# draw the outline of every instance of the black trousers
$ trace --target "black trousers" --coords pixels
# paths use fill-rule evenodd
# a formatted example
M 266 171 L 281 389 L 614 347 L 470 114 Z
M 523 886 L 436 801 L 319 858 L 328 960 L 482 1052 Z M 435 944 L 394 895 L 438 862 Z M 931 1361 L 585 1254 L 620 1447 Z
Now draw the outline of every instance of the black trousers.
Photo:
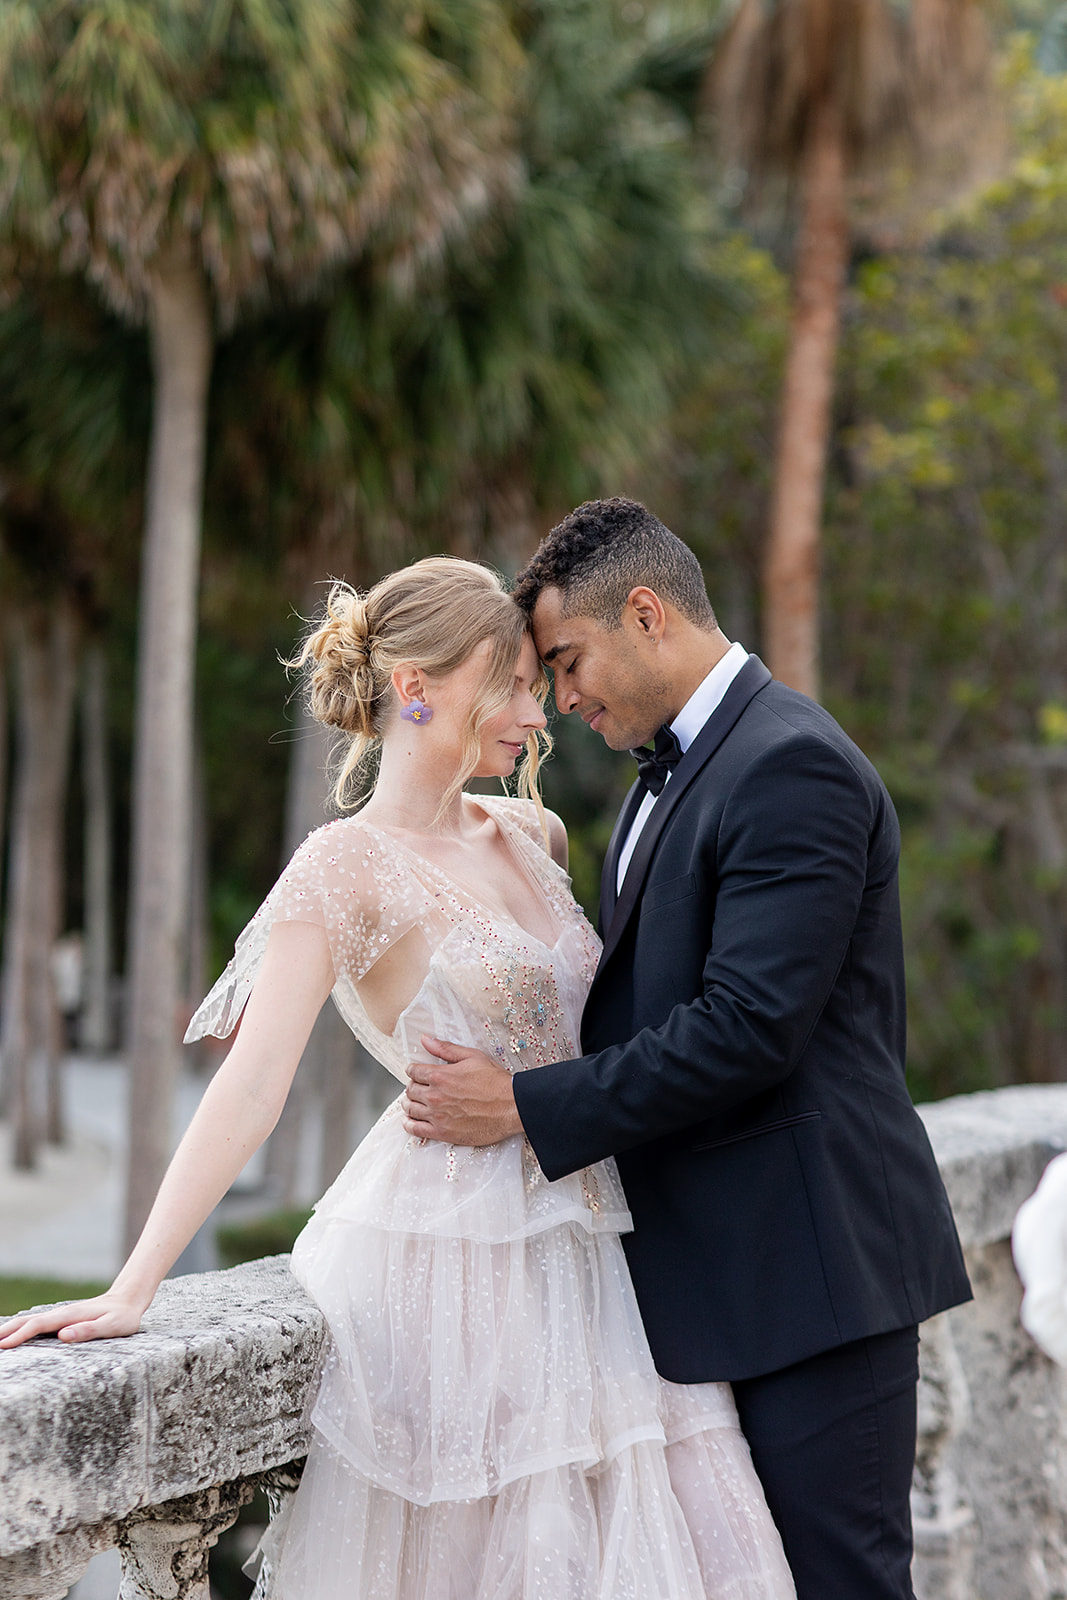
M 910 1574 L 912 1541 L 909 1495 L 916 1446 L 916 1389 L 918 1377 L 918 1329 L 912 1327 L 848 1344 L 771 1374 L 732 1385 L 741 1423 L 783 1543 L 800 1600 L 914 1600 Z

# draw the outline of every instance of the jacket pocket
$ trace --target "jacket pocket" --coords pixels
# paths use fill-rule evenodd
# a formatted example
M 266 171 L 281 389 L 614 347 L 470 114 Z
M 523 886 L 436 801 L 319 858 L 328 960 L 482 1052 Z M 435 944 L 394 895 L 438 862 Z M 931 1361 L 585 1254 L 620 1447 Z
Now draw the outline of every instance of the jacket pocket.
M 822 1111 L 812 1110 L 762 1124 L 721 1138 L 696 1143 L 689 1147 L 694 1151 L 704 1151 L 751 1139 L 761 1135 L 794 1127 L 822 1119 Z
M 653 885 L 643 892 L 640 899 L 640 915 L 652 910 L 694 894 L 696 889 L 696 878 L 694 872 Z

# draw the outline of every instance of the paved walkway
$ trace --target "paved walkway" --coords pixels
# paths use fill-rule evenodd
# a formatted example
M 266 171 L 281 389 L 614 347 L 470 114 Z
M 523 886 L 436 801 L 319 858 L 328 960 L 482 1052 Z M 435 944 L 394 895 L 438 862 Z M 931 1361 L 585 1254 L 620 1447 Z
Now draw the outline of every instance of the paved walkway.
M 119 1058 L 93 1059 L 71 1055 L 65 1063 L 65 1095 L 70 1138 L 66 1147 L 43 1147 L 35 1172 L 14 1172 L 10 1162 L 11 1129 L 0 1121 L 0 1274 L 110 1280 L 121 1263 L 121 1223 L 127 1129 L 127 1090 L 125 1070 Z M 178 1084 L 175 1132 L 183 1131 L 194 1111 L 207 1080 L 184 1073 Z

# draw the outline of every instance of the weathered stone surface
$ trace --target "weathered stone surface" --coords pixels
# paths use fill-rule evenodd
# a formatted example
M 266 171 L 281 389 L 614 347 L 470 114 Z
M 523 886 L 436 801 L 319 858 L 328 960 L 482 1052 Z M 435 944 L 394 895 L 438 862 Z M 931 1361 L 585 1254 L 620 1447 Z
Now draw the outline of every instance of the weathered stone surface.
M 113 1546 L 116 1536 L 115 1524 L 104 1524 L 94 1528 L 82 1528 L 15 1554 L 0 1558 L 0 1595 L 5 1600 L 63 1600 L 69 1589 L 83 1574 L 93 1556 Z
M 919 1107 L 942 1172 L 965 1247 L 980 1246 L 1008 1238 L 1018 1206 L 1032 1193 L 1048 1161 L 1067 1148 L 1067 1085 L 1027 1085 L 959 1096 Z
M 1063 1600 L 1067 1587 L 1067 1375 L 1037 1349 L 1017 1320 L 1021 1293 L 1006 1239 L 966 1252 L 976 1296 L 973 1303 L 947 1313 L 967 1390 L 967 1403 L 945 1453 L 975 1520 L 974 1595 L 1002 1600 Z
M 1044 1357 L 1018 1323 L 1021 1290 L 1010 1255 L 1010 1229 L 1019 1206 L 1032 1193 L 1047 1162 L 1067 1147 L 1067 1087 L 1034 1085 L 968 1095 L 921 1108 L 953 1204 L 975 1292 L 975 1300 L 922 1327 L 918 1458 L 914 1499 L 916 1535 L 915 1588 L 922 1600 L 1060 1600 L 1067 1595 L 1067 1374 Z
M 305 1406 L 323 1336 L 322 1317 L 289 1274 L 285 1257 L 277 1257 L 222 1272 L 165 1282 L 138 1336 L 71 1347 L 49 1339 L 0 1354 L 0 1522 L 0 1555 L 26 1549 L 64 1531 L 126 1517 L 130 1512 L 281 1465 L 306 1452 Z

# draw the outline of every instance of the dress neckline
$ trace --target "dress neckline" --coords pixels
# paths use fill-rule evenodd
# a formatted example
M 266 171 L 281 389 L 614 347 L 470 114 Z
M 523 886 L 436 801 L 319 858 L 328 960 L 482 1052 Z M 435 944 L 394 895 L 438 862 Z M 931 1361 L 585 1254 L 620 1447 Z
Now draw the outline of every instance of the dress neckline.
M 395 845 L 425 871 L 446 882 L 492 918 L 505 920 L 525 937 L 551 953 L 557 949 L 566 932 L 566 925 L 561 923 L 543 887 L 537 880 L 532 869 L 522 857 L 514 842 L 510 825 L 500 816 L 495 807 L 488 809 L 482 802 L 487 799 L 492 802 L 493 796 L 476 796 L 476 802 L 496 828 L 518 868 L 526 877 L 540 901 L 548 923 L 556 929 L 556 938 L 550 942 L 533 933 L 511 913 L 504 909 L 490 904 L 471 889 L 467 883 L 429 859 L 389 831 L 372 822 L 359 818 L 363 825 Z

